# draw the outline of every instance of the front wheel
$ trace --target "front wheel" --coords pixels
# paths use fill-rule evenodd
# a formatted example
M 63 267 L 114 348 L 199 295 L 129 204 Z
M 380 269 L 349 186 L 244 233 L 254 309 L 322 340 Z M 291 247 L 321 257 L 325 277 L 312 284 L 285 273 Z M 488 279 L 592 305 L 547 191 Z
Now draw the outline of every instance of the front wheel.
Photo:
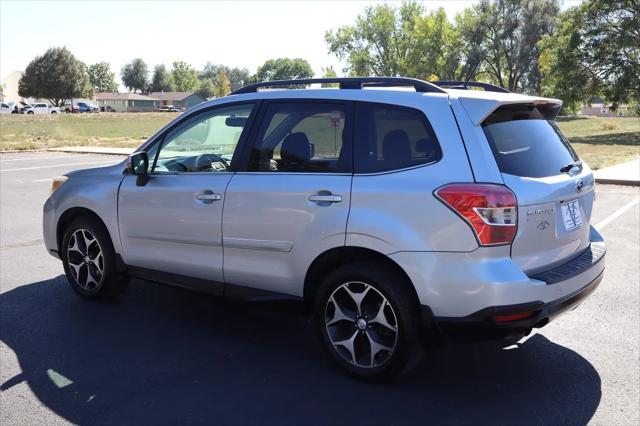
M 419 339 L 419 325 L 418 302 L 414 293 L 410 289 L 410 282 L 390 268 L 367 262 L 357 262 L 340 267 L 328 275 L 322 283 L 316 305 L 317 321 L 322 342 L 332 359 L 346 372 L 361 379 L 383 379 L 392 377 L 412 366 L 421 358 L 423 351 Z
M 78 294 L 91 299 L 109 299 L 114 297 L 121 291 L 123 281 L 116 271 L 115 252 L 107 231 L 102 223 L 92 217 L 83 217 L 73 221 L 67 228 L 62 241 L 61 256 L 66 276 L 71 286 Z

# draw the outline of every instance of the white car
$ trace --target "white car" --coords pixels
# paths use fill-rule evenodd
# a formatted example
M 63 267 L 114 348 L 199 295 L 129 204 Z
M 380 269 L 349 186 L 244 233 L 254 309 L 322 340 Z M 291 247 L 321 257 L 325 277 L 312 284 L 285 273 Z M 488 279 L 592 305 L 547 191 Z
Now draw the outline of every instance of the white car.
M 22 113 L 27 114 L 55 114 L 60 112 L 60 108 L 51 106 L 45 103 L 37 103 L 33 104 L 28 104 L 22 109 Z
M 7 103 L 2 102 L 0 105 L 0 114 L 11 114 L 11 113 L 13 110 L 13 106 L 12 106 Z

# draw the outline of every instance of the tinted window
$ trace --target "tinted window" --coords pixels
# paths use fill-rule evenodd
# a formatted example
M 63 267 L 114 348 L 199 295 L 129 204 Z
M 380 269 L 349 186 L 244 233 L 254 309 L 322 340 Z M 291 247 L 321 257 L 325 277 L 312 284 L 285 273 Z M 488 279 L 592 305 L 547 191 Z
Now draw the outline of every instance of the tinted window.
M 430 163 L 438 161 L 443 155 L 433 129 L 423 113 L 416 109 L 383 104 L 367 103 L 362 103 L 357 105 L 357 133 L 355 147 L 355 172 L 360 173 L 370 173 L 394 170 Z
M 268 105 L 264 114 L 251 155 L 249 171 L 274 172 L 351 172 L 351 154 L 348 142 L 349 136 L 347 128 L 349 119 L 347 108 L 344 104 L 316 103 L 276 102 Z
M 204 112 L 188 119 L 169 132 L 164 138 L 157 158 L 154 173 L 195 172 L 219 172 L 228 170 L 234 153 L 240 137 L 253 109 L 253 104 L 245 104 L 219 108 Z M 149 152 L 150 159 L 157 152 L 158 143 Z
M 560 169 L 579 159 L 567 140 L 553 121 L 545 119 L 544 114 L 532 106 L 506 107 L 499 110 L 487 119 L 483 125 L 483 129 L 490 145 L 499 168 L 502 173 L 525 177 L 544 177 L 562 174 Z

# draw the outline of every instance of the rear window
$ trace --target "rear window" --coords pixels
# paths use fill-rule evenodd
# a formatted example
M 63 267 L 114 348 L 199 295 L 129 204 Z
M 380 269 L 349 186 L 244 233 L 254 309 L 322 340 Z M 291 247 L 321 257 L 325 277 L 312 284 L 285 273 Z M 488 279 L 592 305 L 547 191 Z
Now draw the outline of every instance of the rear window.
M 490 145 L 499 168 L 502 173 L 518 176 L 537 178 L 557 175 L 561 174 L 561 169 L 567 165 L 579 160 L 578 156 L 570 145 L 567 139 L 552 120 L 547 119 L 547 112 L 531 105 L 520 105 L 500 108 L 483 123 L 482 127 Z
M 383 104 L 361 102 L 357 104 L 356 110 L 357 116 L 357 129 L 354 164 L 356 173 L 371 173 L 395 170 L 437 162 L 443 155 L 434 131 L 423 112 L 413 108 Z

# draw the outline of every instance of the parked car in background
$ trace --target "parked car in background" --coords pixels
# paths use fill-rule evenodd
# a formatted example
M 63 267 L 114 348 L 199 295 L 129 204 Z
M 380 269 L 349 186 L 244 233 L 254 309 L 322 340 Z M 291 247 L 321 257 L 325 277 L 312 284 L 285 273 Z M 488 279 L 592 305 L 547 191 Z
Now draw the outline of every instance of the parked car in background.
M 165 112 L 179 112 L 180 110 L 179 108 L 173 105 L 163 105 L 158 108 L 158 111 Z
M 316 331 L 329 357 L 346 372 L 361 378 L 390 376 L 416 364 L 426 341 L 432 345 L 446 338 L 522 337 L 575 307 L 596 289 L 603 277 L 605 248 L 602 236 L 590 224 L 595 192 L 594 177 L 553 121 L 563 105 L 560 100 L 516 94 L 489 84 L 474 82 L 426 82 L 414 79 L 374 77 L 313 79 L 258 83 L 193 108 L 156 133 L 125 161 L 112 166 L 73 171 L 52 181 L 51 195 L 44 205 L 44 241 L 48 252 L 61 260 L 71 288 L 87 299 L 108 299 L 123 291 L 128 277 L 139 277 L 228 297 L 259 298 L 278 293 L 302 299 L 314 312 Z M 340 84 L 336 89 L 259 90 L 327 83 Z M 292 334 L 288 339 L 295 344 L 299 336 Z M 283 332 L 299 329 L 285 326 Z
M 60 112 L 60 108 L 51 106 L 45 103 L 36 103 L 32 104 L 27 104 L 21 109 L 21 113 L 26 114 L 55 114 Z
M 93 104 L 86 102 L 73 102 L 73 109 L 71 102 L 67 101 L 62 108 L 62 112 L 63 111 L 67 113 L 73 112 L 78 113 L 96 113 L 100 112 L 100 108 Z
M 3 102 L 1 103 L 0 104 L 0 114 L 11 114 L 13 110 L 13 105 L 8 104 L 10 103 L 5 103 Z

